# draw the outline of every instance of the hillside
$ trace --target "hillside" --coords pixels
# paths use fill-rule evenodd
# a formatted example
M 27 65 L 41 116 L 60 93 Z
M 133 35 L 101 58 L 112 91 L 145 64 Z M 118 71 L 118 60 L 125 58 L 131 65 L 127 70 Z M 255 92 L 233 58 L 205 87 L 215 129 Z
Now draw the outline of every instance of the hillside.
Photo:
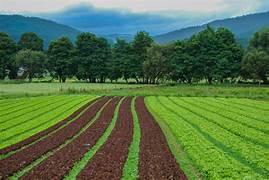
M 47 47 L 50 41 L 58 38 L 64 36 L 66 36 L 73 40 L 75 39 L 77 35 L 80 31 L 77 30 L 68 26 L 59 24 L 52 21 L 34 17 L 27 17 L 19 15 L 0 15 L 0 31 L 8 33 L 15 41 L 18 41 L 22 33 L 27 32 L 34 32 L 44 39 L 44 43 L 45 47 Z
M 191 37 L 193 34 L 205 29 L 208 24 L 215 28 L 221 27 L 225 27 L 229 29 L 233 32 L 235 33 L 236 37 L 241 44 L 245 46 L 253 34 L 255 32 L 260 29 L 264 27 L 269 26 L 269 12 L 264 12 L 266 13 L 261 13 L 253 14 L 226 19 L 213 21 L 207 24 L 206 24 L 199 26 L 195 26 L 182 29 L 159 35 L 154 37 L 155 40 L 160 43 L 167 43 L 171 41 L 185 39 Z

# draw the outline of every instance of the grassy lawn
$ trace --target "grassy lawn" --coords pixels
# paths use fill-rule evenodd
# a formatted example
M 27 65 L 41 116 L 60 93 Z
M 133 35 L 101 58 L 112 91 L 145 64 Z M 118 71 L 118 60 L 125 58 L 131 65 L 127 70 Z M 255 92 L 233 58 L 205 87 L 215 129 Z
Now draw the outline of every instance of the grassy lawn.
M 265 99 L 269 99 L 269 86 L 241 85 L 201 85 L 188 85 L 184 84 L 172 86 L 160 85 L 148 85 L 126 84 L 107 83 L 105 84 L 95 83 L 97 84 L 87 83 L 73 83 L 69 82 L 67 83 L 33 83 L 11 84 L 0 83 L 0 98 L 16 97 L 29 96 L 50 95 L 55 94 L 83 94 L 102 95 L 135 96 L 169 96 L 192 97 L 231 97 L 246 98 Z

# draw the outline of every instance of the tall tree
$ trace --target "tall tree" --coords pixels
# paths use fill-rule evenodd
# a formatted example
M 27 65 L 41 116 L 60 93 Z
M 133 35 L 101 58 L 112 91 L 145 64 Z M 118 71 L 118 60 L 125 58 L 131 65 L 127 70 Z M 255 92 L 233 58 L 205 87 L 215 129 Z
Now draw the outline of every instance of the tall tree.
M 143 82 L 145 80 L 143 70 L 143 64 L 147 57 L 147 49 L 152 46 L 153 40 L 149 35 L 149 34 L 143 31 L 139 32 L 138 32 L 134 38 L 134 42 L 133 40 L 132 45 L 133 58 L 131 64 L 131 68 L 132 72 L 131 74 L 132 78 L 135 78 L 137 82 L 141 82 L 140 81 L 139 79 L 143 78 Z
M 16 70 L 12 69 L 14 66 L 14 58 L 13 58 L 16 51 L 16 45 L 14 41 L 10 38 L 8 34 L 1 32 L 0 33 L 0 79 L 4 79 L 6 76 L 7 75 L 11 75 L 12 77 L 10 78 L 14 78 L 14 76 L 16 77 Z M 9 74 L 8 73 L 9 71 Z
M 77 52 L 78 71 L 77 76 L 80 80 L 81 79 L 89 80 L 89 82 L 95 82 L 99 79 L 99 82 L 104 82 L 106 77 L 108 74 L 108 59 L 110 58 L 111 54 L 111 49 L 107 41 L 103 38 L 99 38 L 94 35 L 95 34 L 87 33 L 81 33 L 77 38 L 76 42 Z
M 217 59 L 218 57 L 217 67 L 216 78 L 222 82 L 226 79 L 229 78 L 233 79 L 239 76 L 240 74 L 241 63 L 243 58 L 243 50 L 241 46 L 236 42 L 234 35 L 232 32 L 225 28 L 219 28 L 216 32 L 216 37 L 218 41 L 218 52 Z
M 131 45 L 124 40 L 118 39 L 117 40 L 113 47 L 112 52 L 112 59 L 111 59 L 109 67 L 110 67 L 110 73 L 109 78 L 112 80 L 116 80 L 123 77 L 127 83 L 130 77 L 131 69 L 130 70 L 131 52 Z
M 67 77 L 72 75 L 72 68 L 74 68 L 72 59 L 74 52 L 74 48 L 72 42 L 67 37 L 63 37 L 59 39 L 50 43 L 48 51 L 49 60 L 48 61 L 48 68 L 52 76 L 58 78 L 60 82 L 65 82 Z
M 27 32 L 23 34 L 22 33 L 20 40 L 19 39 L 18 45 L 19 49 L 24 49 L 22 50 L 28 49 L 36 51 L 42 51 L 43 49 L 43 40 L 36 34 L 32 32 Z
M 261 80 L 265 83 L 268 83 L 269 71 L 269 54 L 264 51 L 255 49 L 251 51 L 246 54 L 242 63 L 242 73 L 243 77 L 248 78 L 250 78 L 256 80 Z
M 16 59 L 16 63 L 20 66 L 18 67 L 22 67 L 27 74 L 28 76 L 29 82 L 31 82 L 33 77 L 41 77 L 45 71 L 45 66 L 47 57 L 43 52 L 39 51 L 33 51 L 28 49 L 26 50 L 22 50 L 17 53 L 15 59 Z
M 165 77 L 168 73 L 169 71 L 171 66 L 170 63 L 167 58 L 164 54 L 164 47 L 163 47 L 159 45 L 154 45 L 148 49 L 147 53 L 147 57 L 143 64 L 143 68 L 144 72 L 145 80 L 146 83 L 154 83 L 152 84 L 159 83 L 160 79 Z
M 260 31 L 256 32 L 251 40 L 245 56 L 244 57 L 242 65 L 242 76 L 245 78 L 251 78 L 255 80 L 261 80 L 265 83 L 268 83 L 269 71 L 269 28 L 264 28 L 266 29 L 261 29 Z

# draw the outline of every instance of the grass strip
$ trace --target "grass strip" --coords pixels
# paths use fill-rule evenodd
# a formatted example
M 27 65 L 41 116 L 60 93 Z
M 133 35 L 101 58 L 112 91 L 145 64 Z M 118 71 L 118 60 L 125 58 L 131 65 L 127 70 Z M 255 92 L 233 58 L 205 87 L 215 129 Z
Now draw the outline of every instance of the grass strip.
M 49 136 L 53 135 L 55 133 L 65 127 L 78 118 L 93 105 L 97 102 L 96 100 L 96 102 L 92 104 L 88 107 L 86 108 L 82 111 L 76 116 L 67 122 L 67 123 L 60 127 L 52 131 L 44 136 L 43 136 L 35 141 L 17 150 L 9 152 L 10 153 L 0 155 L 0 160 L 4 159 L 12 155 L 13 154 L 18 152 L 38 142 L 48 137 Z M 92 101 L 96 99 L 97 98 L 99 97 L 94 97 L 89 100 L 83 101 L 85 102 Z M 61 115 L 63 114 L 59 114 L 57 117 Z
M 44 155 L 39 158 L 32 163 L 21 170 L 12 175 L 9 179 L 16 179 L 16 180 L 23 176 L 24 174 L 28 172 L 33 168 L 39 164 L 43 161 L 45 160 L 55 153 L 55 152 L 60 150 L 70 143 L 78 137 L 87 129 L 98 119 L 101 114 L 101 113 L 103 110 L 112 99 L 111 98 L 108 102 L 107 101 L 103 107 L 102 107 L 91 121 L 89 121 L 89 123 L 81 129 L 81 131 L 70 139 L 67 140 L 61 145 L 57 148 L 53 150 L 48 152 Z
M 133 119 L 134 126 L 133 137 L 132 142 L 129 148 L 128 158 L 127 159 L 124 166 L 122 179 L 125 180 L 137 179 L 139 175 L 138 172 L 139 154 L 140 147 L 139 149 L 141 134 L 140 126 L 137 114 L 135 108 L 135 103 L 136 97 L 132 99 L 131 108 Z
M 104 133 L 97 142 L 92 148 L 92 149 L 87 152 L 81 160 L 74 164 L 73 168 L 70 171 L 65 177 L 64 179 L 67 180 L 75 180 L 77 176 L 80 172 L 87 164 L 88 162 L 101 147 L 106 141 L 107 139 L 110 135 L 112 131 L 115 126 L 117 119 L 118 119 L 119 109 L 122 102 L 125 98 L 122 98 L 119 103 L 118 103 L 112 120 L 110 125 L 108 127 Z
M 145 103 L 150 112 L 158 123 L 163 131 L 169 146 L 180 167 L 184 172 L 188 178 L 188 179 L 193 180 L 199 179 L 203 179 L 203 175 L 202 174 L 196 167 L 192 160 L 189 156 L 183 149 L 179 143 L 177 141 L 176 137 L 173 133 L 173 132 L 165 121 L 161 120 L 157 113 L 148 101 L 148 98 L 145 98 Z

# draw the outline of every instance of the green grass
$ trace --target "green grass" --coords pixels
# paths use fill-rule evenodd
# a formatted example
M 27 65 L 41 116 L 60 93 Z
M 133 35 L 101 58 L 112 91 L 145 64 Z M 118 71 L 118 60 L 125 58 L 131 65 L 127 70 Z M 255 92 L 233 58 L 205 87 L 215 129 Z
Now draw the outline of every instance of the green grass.
M 269 100 L 269 86 L 243 85 L 207 85 L 203 84 L 191 85 L 184 84 L 172 86 L 164 85 L 147 85 L 127 84 L 105 83 L 107 84 L 93 83 L 75 83 L 69 82 L 67 83 L 33 83 L 11 84 L 6 84 L 0 83 L 0 99 L 7 98 L 15 98 L 25 96 L 38 96 L 42 95 L 63 94 L 84 94 L 101 95 L 124 96 L 168 96 L 191 97 L 228 97 L 247 98 Z M 1 100 L 0 103 L 1 106 Z
M 136 112 L 135 107 L 135 102 L 136 98 L 133 98 L 132 101 L 131 107 L 133 119 L 134 126 L 133 131 L 133 137 L 132 142 L 129 148 L 128 157 L 125 163 L 123 171 L 123 175 L 122 179 L 129 180 L 133 179 L 137 179 L 139 175 L 138 169 L 139 159 L 139 147 L 140 143 L 141 133 L 139 122 Z
M 119 109 L 121 104 L 124 99 L 123 97 L 118 104 L 115 110 L 114 115 L 111 122 L 108 127 L 103 134 L 99 139 L 95 145 L 87 152 L 81 160 L 75 163 L 73 167 L 64 179 L 69 180 L 75 180 L 77 176 L 95 154 L 102 146 L 106 141 L 110 135 L 116 124 L 117 118 L 118 120 Z
M 24 109 L 21 109 L 21 107 L 18 107 L 18 111 L 15 109 L 13 113 L 4 114 L 2 117 L 0 114 L 1 124 L 0 149 L 5 147 L 16 143 L 29 137 L 34 134 L 46 129 L 51 126 L 57 123 L 67 117 L 80 107 L 95 97 L 87 95 L 60 95 L 52 98 L 41 97 L 39 98 L 36 97 L 28 103 L 24 114 Z M 36 102 L 41 102 L 41 108 L 35 106 Z M 8 99 L 5 101 L 9 101 Z
M 205 108 L 211 109 L 212 111 L 215 106 L 209 107 L 203 104 L 202 108 L 188 102 L 197 102 L 195 98 L 173 98 L 169 99 L 165 97 L 147 97 L 147 104 L 158 119 L 163 121 L 168 127 L 174 135 L 178 143 L 186 153 L 189 158 L 205 178 L 221 179 L 226 178 L 244 178 L 259 179 L 267 177 L 269 170 L 269 162 L 268 158 L 269 154 L 268 148 L 259 144 L 258 142 L 265 144 L 268 144 L 268 135 L 259 131 L 247 127 L 237 122 L 204 109 Z M 175 155 L 181 164 L 183 164 L 183 171 L 188 172 L 184 164 L 186 158 L 183 158 L 179 155 Z M 268 103 L 251 100 L 258 105 L 264 104 L 268 107 Z M 233 117 L 240 121 L 244 122 L 244 118 L 239 119 L 237 115 Z M 230 100 L 229 104 L 233 105 L 233 100 Z M 244 103 L 244 99 L 240 99 L 242 103 Z M 220 112 L 220 109 L 214 112 Z M 222 111 L 226 111 L 224 107 Z M 250 100 L 245 100 L 247 102 Z

